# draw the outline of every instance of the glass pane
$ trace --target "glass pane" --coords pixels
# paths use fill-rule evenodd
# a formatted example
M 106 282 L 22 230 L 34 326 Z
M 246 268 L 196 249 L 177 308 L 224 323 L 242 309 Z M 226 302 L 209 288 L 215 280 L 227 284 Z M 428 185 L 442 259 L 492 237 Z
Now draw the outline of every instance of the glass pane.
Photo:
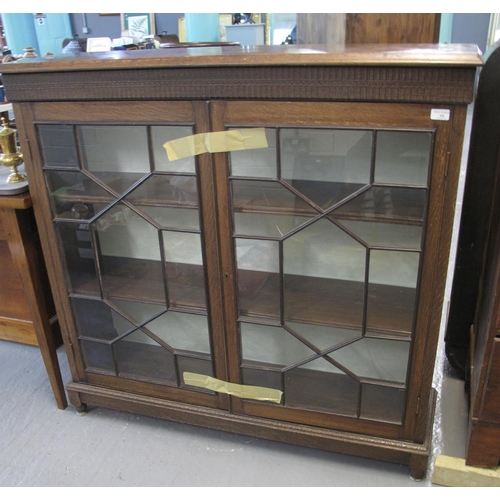
M 165 149 L 163 146 L 166 142 L 193 135 L 193 128 L 186 126 L 151 126 L 151 133 L 153 146 L 154 162 L 156 171 L 176 172 L 186 172 L 195 173 L 195 157 L 184 158 L 172 161 L 169 160 Z
M 85 367 L 110 372 L 114 375 L 115 373 L 115 365 L 111 346 L 107 344 L 94 342 L 90 341 L 80 340 L 80 345 L 82 349 Z
M 242 383 L 246 385 L 251 385 L 259 387 L 264 387 L 271 388 L 283 391 L 282 374 L 280 371 L 275 371 L 243 367 L 241 368 L 242 379 Z
M 165 310 L 165 305 L 154 304 L 129 300 L 121 300 L 113 298 L 110 301 L 119 311 L 135 320 L 137 324 L 141 324 Z
M 93 300 L 78 298 L 71 298 L 75 318 L 77 325 L 78 335 L 82 337 L 87 337 L 102 340 L 111 340 L 129 331 L 133 330 L 135 326 L 117 313 L 105 303 L 99 300 Z
M 278 321 L 280 317 L 280 288 L 279 265 L 279 243 L 275 241 L 269 241 L 246 239 L 235 239 L 238 283 L 238 307 L 240 316 L 260 316 L 274 319 Z
M 235 234 L 243 236 L 260 236 L 276 238 L 281 238 L 309 220 L 309 218 L 294 216 L 272 215 L 268 214 L 242 213 L 234 213 L 235 230 Z
M 320 207 L 326 209 L 338 203 L 370 182 L 370 177 L 372 141 L 372 133 L 366 131 L 323 129 L 281 129 L 281 178 L 287 181 L 296 189 Z
M 348 220 L 342 220 L 341 224 L 371 247 L 381 247 L 415 249 L 420 249 L 422 237 L 422 226 L 418 225 L 388 224 L 377 222 L 372 222 Z
M 59 124 L 57 125 L 39 125 L 38 128 L 40 142 L 43 155 L 44 167 L 52 167 L 56 166 L 78 168 L 79 164 L 75 138 L 74 134 L 73 125 L 68 125 Z
M 209 354 L 211 352 L 207 317 L 202 315 L 188 314 L 169 311 L 149 323 L 145 324 L 145 328 L 171 347 L 175 349 Z
M 346 233 L 326 219 L 321 219 L 284 240 L 283 248 L 285 319 L 289 321 L 306 322 L 358 329 L 362 327 L 363 313 L 366 249 Z
M 280 237 L 289 232 L 312 217 L 317 216 L 318 212 L 289 190 L 277 182 L 253 181 L 232 181 L 232 188 L 235 228 L 235 234 Z
M 329 357 L 335 360 L 358 377 L 391 382 L 405 383 L 407 370 L 410 342 L 368 338 L 363 338 L 329 354 Z
M 178 355 L 177 357 L 179 369 L 179 372 L 181 376 L 181 381 L 183 381 L 182 373 L 187 372 L 201 374 L 213 377 L 214 375 L 212 360 L 200 358 L 188 356 L 184 356 Z M 214 391 L 206 391 L 212 393 Z M 187 388 L 191 387 L 186 385 Z
M 115 200 L 113 196 L 108 193 L 101 187 L 81 172 L 61 171 L 45 171 L 45 177 L 50 195 L 52 214 L 56 218 L 89 220 Z
M 136 331 L 113 344 L 119 376 L 129 377 L 147 381 L 163 383 L 169 385 L 177 385 L 177 380 L 174 357 L 172 353 L 139 330 Z
M 276 367 L 285 367 L 296 363 L 315 354 L 311 349 L 291 335 L 291 334 L 282 328 L 248 323 L 240 323 L 243 363 L 247 365 L 263 364 L 270 364 Z
M 312 344 L 319 350 L 323 351 L 331 349 L 332 347 L 340 345 L 344 343 L 361 337 L 362 335 L 360 330 L 355 330 L 329 327 L 304 323 L 286 322 L 286 326 L 290 328 L 296 333 L 303 337 Z
M 426 186 L 428 181 L 428 172 L 432 140 L 432 134 L 427 132 L 383 131 L 377 132 L 377 140 L 375 170 L 375 183 L 418 185 Z
M 300 366 L 285 373 L 285 405 L 329 412 L 341 415 L 357 416 L 359 383 L 336 368 L 324 359 L 320 358 L 309 363 Z
M 362 384 L 362 392 L 360 412 L 360 417 L 368 419 L 394 423 L 402 423 L 404 412 L 406 393 L 405 389 L 394 387 L 369 384 Z
M 183 356 L 177 355 L 177 359 L 180 381 L 180 386 L 186 389 L 203 392 L 214 395 L 217 394 L 213 391 L 185 384 L 183 374 L 187 372 L 205 375 L 214 377 L 212 361 L 210 360 L 188 356 Z
M 108 298 L 127 298 L 165 304 L 164 285 L 158 235 L 158 230 L 129 208 L 122 204 L 118 203 L 102 215 L 92 224 L 96 230 L 96 237 L 99 243 L 100 252 L 99 257 L 103 291 L 104 296 Z
M 202 251 L 201 242 L 201 238 L 199 234 L 170 231 L 162 231 L 164 244 L 165 266 L 166 270 L 168 297 L 170 306 L 189 308 L 206 308 L 205 285 Z
M 120 195 L 145 175 L 150 172 L 150 165 L 146 126 L 112 126 L 86 125 L 77 127 L 82 154 L 83 167 L 91 172 L 105 184 Z
M 97 276 L 95 260 L 89 224 L 83 223 L 56 223 L 55 227 L 65 268 L 68 291 L 72 293 L 76 293 L 86 295 L 100 295 L 99 284 Z
M 160 225 L 165 227 L 200 230 L 199 223 L 197 181 L 195 176 L 181 176 L 153 175 L 128 194 L 125 199 L 133 204 L 148 215 Z
M 393 222 L 406 223 L 421 223 L 424 217 L 425 204 L 426 198 L 426 190 L 419 188 L 408 188 L 390 187 L 373 187 L 357 196 L 355 198 L 336 209 L 332 215 L 342 220 L 347 219 L 361 219 L 369 221 Z
M 266 137 L 268 144 L 268 148 L 263 148 L 230 152 L 231 175 L 243 177 L 256 177 L 277 179 L 276 146 L 276 129 L 265 129 Z
M 411 332 L 413 324 L 420 254 L 415 252 L 407 252 L 372 250 L 370 254 L 370 263 L 367 316 L 367 329 L 374 332 L 379 331 Z

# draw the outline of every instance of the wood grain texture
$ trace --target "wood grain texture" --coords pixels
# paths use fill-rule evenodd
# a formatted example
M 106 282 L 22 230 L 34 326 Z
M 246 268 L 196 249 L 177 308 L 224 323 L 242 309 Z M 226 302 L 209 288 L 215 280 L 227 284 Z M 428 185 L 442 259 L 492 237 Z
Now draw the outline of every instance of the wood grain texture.
M 31 321 L 1 317 L 0 315 L 0 339 L 36 346 L 38 346 L 38 342 L 33 325 Z
M 44 261 L 38 243 L 36 225 L 31 211 L 25 210 L 14 210 L 0 209 L 2 212 L 3 224 L 6 232 L 9 237 L 8 242 L 12 259 L 20 277 L 40 350 L 58 407 L 62 409 L 67 408 L 67 403 L 56 350 L 56 339 L 53 335 L 50 320 L 54 313 L 51 293 L 46 276 Z
M 421 470 L 430 452 L 430 439 L 421 444 L 383 438 L 377 438 L 360 434 L 324 429 L 318 427 L 282 422 L 274 420 L 227 413 L 223 411 L 178 403 L 77 383 L 70 383 L 67 388 L 70 400 L 112 408 L 122 411 L 131 412 L 204 427 L 310 447 L 404 464 L 409 464 L 412 457 L 416 457 L 416 461 L 420 469 L 414 472 L 418 475 L 426 472 Z
M 9 75 L 17 73 L 71 72 L 104 70 L 193 67 L 222 68 L 277 66 L 282 67 L 298 65 L 317 66 L 388 66 L 392 65 L 417 67 L 430 66 L 465 66 L 476 67 L 483 64 L 478 46 L 470 44 L 376 44 L 304 45 L 225 47 L 191 49 L 183 48 L 164 50 L 114 51 L 109 52 L 69 54 L 46 58 L 22 59 L 14 64 L 5 64 L 2 68 L 2 75 Z M 12 102 L 10 94 L 6 93 L 8 100 Z
M 200 67 L 135 69 L 122 70 L 106 68 L 100 72 L 88 71 L 53 73 L 27 73 L 2 75 L 11 102 L 32 101 L 124 100 L 129 101 L 144 99 L 156 100 L 217 99 L 263 99 L 267 100 L 280 99 L 309 101 L 322 100 L 345 101 L 467 103 L 472 101 L 476 68 L 472 66 L 459 66 L 408 67 L 395 65 L 377 66 L 345 66 L 277 66 L 204 68 Z
M 466 465 L 496 469 L 500 463 L 500 425 L 493 426 L 482 423 L 476 420 L 472 420 L 470 428 L 466 459 Z
M 424 475 L 429 453 L 435 395 L 431 385 L 449 249 L 457 179 L 466 105 L 472 100 L 476 69 L 482 63 L 475 47 L 409 45 L 335 48 L 331 50 L 317 47 L 268 47 L 247 50 L 229 48 L 191 52 L 181 50 L 123 54 L 82 55 L 11 65 L 3 75 L 5 86 L 19 120 L 20 142 L 27 159 L 27 171 L 34 183 L 32 195 L 71 368 L 74 382 L 68 386 L 70 401 L 79 408 L 90 403 L 228 431 L 408 464 L 415 478 Z M 351 406 L 341 416 L 330 413 L 340 394 L 325 402 L 327 410 L 302 406 L 303 385 L 295 392 L 295 404 L 283 407 L 178 389 L 167 375 L 165 384 L 137 380 L 105 374 L 106 366 L 85 370 L 65 279 L 66 269 L 53 226 L 49 199 L 46 191 L 36 123 L 127 123 L 132 124 L 179 123 L 194 124 L 196 132 L 221 131 L 229 126 L 330 127 L 428 131 L 434 138 L 423 257 L 418 288 L 418 318 L 411 332 L 412 344 L 408 383 L 396 386 L 399 423 L 385 423 L 383 412 L 362 414 L 370 404 L 349 395 Z M 198 156 L 198 189 L 201 193 L 201 216 L 210 320 L 217 377 L 241 384 L 241 352 L 237 304 L 238 285 L 233 242 L 232 193 L 228 182 L 230 159 L 226 153 Z M 450 110 L 451 121 L 431 121 L 430 110 L 436 107 Z M 297 299 L 295 310 L 318 311 L 311 294 L 309 302 Z M 396 332 L 407 342 L 410 332 Z M 285 319 L 283 306 L 277 320 Z M 93 297 L 99 299 L 100 290 L 93 290 Z M 137 265 L 146 270 L 143 258 Z M 118 275 L 111 278 L 120 286 Z
M 346 14 L 334 13 L 297 13 L 297 44 L 325 44 L 342 46 L 346 41 Z
M 397 44 L 404 43 L 414 44 L 425 43 L 438 43 L 439 39 L 440 14 L 412 13 L 387 13 L 383 14 L 375 13 L 358 13 L 356 14 L 346 14 L 345 40 L 347 44 L 370 44 L 374 43 L 389 44 L 393 43 Z

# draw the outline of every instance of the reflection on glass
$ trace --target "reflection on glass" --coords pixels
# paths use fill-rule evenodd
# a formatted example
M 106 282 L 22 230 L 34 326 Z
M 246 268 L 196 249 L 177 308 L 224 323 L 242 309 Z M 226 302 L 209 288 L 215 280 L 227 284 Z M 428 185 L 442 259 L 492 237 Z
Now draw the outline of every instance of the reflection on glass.
M 282 374 L 280 371 L 276 371 L 259 369 L 246 367 L 242 367 L 241 371 L 242 377 L 242 383 L 246 385 L 251 385 L 261 387 L 271 388 L 283 391 Z
M 341 328 L 336 328 L 325 326 L 303 323 L 287 322 L 286 326 L 290 328 L 321 351 L 325 351 L 353 340 L 357 338 L 361 338 L 361 331 L 357 330 Z
M 231 175 L 241 177 L 257 177 L 275 179 L 277 178 L 276 149 L 276 129 L 267 129 L 265 130 L 268 147 L 264 148 L 235 151 L 229 153 L 231 169 Z
M 255 181 L 238 180 L 232 182 L 232 187 L 234 214 L 235 234 L 280 237 L 282 236 L 319 213 L 292 192 L 277 182 Z
M 146 126 L 114 126 L 86 125 L 77 127 L 82 154 L 83 167 L 90 171 L 105 184 L 120 195 L 150 171 L 150 166 Z
M 193 128 L 188 126 L 152 126 L 151 129 L 155 170 L 167 172 L 184 172 L 195 173 L 195 159 L 193 156 L 172 161 L 169 160 L 165 149 L 163 146 L 166 142 L 193 135 Z
M 179 368 L 179 372 L 181 376 L 181 381 L 183 381 L 182 373 L 187 372 L 206 375 L 214 377 L 213 365 L 212 361 L 208 359 L 201 358 L 189 356 L 184 356 L 178 355 L 177 358 Z M 186 385 L 188 388 L 190 387 Z
M 381 330 L 411 333 L 413 324 L 417 283 L 420 257 L 420 253 L 414 252 L 408 252 L 374 250 L 370 251 L 370 263 L 367 316 L 367 329 L 374 331 Z
M 184 373 L 186 372 L 206 375 L 209 376 L 214 377 L 213 362 L 209 359 L 191 356 L 185 356 L 177 355 L 177 360 L 181 387 L 186 389 L 215 395 L 216 392 L 186 384 L 184 382 Z
M 52 213 L 55 218 L 89 220 L 116 199 L 84 174 L 79 172 L 46 170 L 45 176 L 50 196 Z
M 432 134 L 427 132 L 385 131 L 379 131 L 377 134 L 377 141 L 375 171 L 375 182 L 385 184 L 395 184 L 418 185 L 427 186 L 428 173 L 432 140 Z
M 75 318 L 79 337 L 86 337 L 101 340 L 111 340 L 129 331 L 133 330 L 135 326 L 117 313 L 105 303 L 99 300 L 92 300 L 80 298 L 71 298 Z
M 386 386 L 363 383 L 360 410 L 360 418 L 362 418 L 399 424 L 403 422 L 404 409 L 406 394 L 405 389 L 397 387 Z
M 384 221 L 389 222 L 393 221 L 402 223 L 407 222 L 421 223 L 423 219 L 424 215 L 426 195 L 426 190 L 419 188 L 405 188 L 385 186 L 386 187 L 372 187 L 368 190 L 360 194 L 334 211 L 332 215 L 341 219 L 356 219 L 360 218 L 371 221 Z
M 278 320 L 280 315 L 280 290 L 279 267 L 279 242 L 235 238 L 238 284 L 238 307 L 240 316 L 255 316 L 270 317 Z
M 145 325 L 145 328 L 171 347 L 177 350 L 189 351 L 210 354 L 210 349 L 209 334 L 207 317 L 202 315 L 188 314 L 169 311 L 150 322 Z
M 117 366 L 119 376 L 134 378 L 151 382 L 157 382 L 169 385 L 177 385 L 177 379 L 173 354 L 145 334 L 140 329 L 117 341 L 113 345 Z
M 89 224 L 83 223 L 67 223 L 57 222 L 55 227 L 63 261 L 65 265 L 65 273 L 69 292 L 90 295 L 99 295 L 99 285 L 96 268 L 94 252 Z
M 252 365 L 259 364 L 270 364 L 275 367 L 284 367 L 292 365 L 315 354 L 314 351 L 298 340 L 287 331 L 279 327 L 267 326 L 248 323 L 240 323 L 243 363 Z
M 125 198 L 149 216 L 162 227 L 200 230 L 199 223 L 197 181 L 195 176 L 185 176 L 153 175 L 130 192 Z
M 285 318 L 289 321 L 320 323 L 359 329 L 362 325 L 363 313 L 366 249 L 350 236 L 327 219 L 321 219 L 284 240 L 283 251 Z
M 100 251 L 100 265 L 103 293 L 106 298 L 127 298 L 154 302 L 163 304 L 165 300 L 158 234 L 157 229 L 122 203 L 118 203 L 109 210 L 105 212 L 92 224 L 95 229 Z
M 285 406 L 299 407 L 329 412 L 341 415 L 357 416 L 359 383 L 322 358 L 313 361 L 293 369 L 285 373 Z
M 90 341 L 80 340 L 80 345 L 82 349 L 83 356 L 85 367 L 109 372 L 115 375 L 115 367 L 112 350 L 111 346 L 107 344 L 94 342 Z
M 371 155 L 372 145 L 372 133 L 364 131 L 325 129 L 282 129 L 280 133 L 281 149 L 281 178 L 287 181 L 296 189 L 320 207 L 326 209 L 338 203 L 370 182 Z
M 140 302 L 133 300 L 122 300 L 114 298 L 109 301 L 122 313 L 130 317 L 138 324 L 140 324 L 155 316 L 165 310 L 165 305 L 153 304 L 152 303 Z
M 79 164 L 75 138 L 74 133 L 73 126 L 64 124 L 50 125 L 37 125 L 43 155 L 44 167 L 69 167 L 78 168 Z
M 329 354 L 329 357 L 336 361 L 360 378 L 365 378 L 392 382 L 405 383 L 407 370 L 410 342 L 381 339 L 363 338 Z
M 168 297 L 170 306 L 185 307 L 206 308 L 205 283 L 201 242 L 201 238 L 199 234 L 193 233 L 170 231 L 162 231 L 164 246 L 165 269 L 167 280 Z
M 376 247 L 402 248 L 419 250 L 421 246 L 422 234 L 422 226 L 418 225 L 406 225 L 393 223 L 389 224 L 378 222 L 373 222 L 349 220 L 340 220 L 341 224 L 352 233 L 365 242 L 367 246 Z

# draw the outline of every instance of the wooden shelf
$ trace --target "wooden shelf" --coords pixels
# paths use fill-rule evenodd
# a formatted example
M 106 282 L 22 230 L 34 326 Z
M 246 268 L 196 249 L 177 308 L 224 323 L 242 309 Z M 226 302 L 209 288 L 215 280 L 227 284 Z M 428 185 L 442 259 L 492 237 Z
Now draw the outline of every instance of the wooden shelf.
M 403 224 L 422 225 L 424 215 L 426 196 L 426 190 L 419 188 L 406 188 L 394 186 L 375 186 L 366 191 L 361 193 L 331 213 L 330 217 L 342 220 L 359 220 Z M 233 210 L 237 213 L 271 214 L 310 217 L 314 217 L 322 213 L 277 183 L 261 181 L 253 181 L 249 180 L 241 181 L 233 180 Z M 341 183 L 310 181 L 293 181 L 293 187 L 325 210 L 354 194 L 365 186 L 361 184 L 357 185 Z M 385 199 L 380 195 L 379 190 L 385 190 Z

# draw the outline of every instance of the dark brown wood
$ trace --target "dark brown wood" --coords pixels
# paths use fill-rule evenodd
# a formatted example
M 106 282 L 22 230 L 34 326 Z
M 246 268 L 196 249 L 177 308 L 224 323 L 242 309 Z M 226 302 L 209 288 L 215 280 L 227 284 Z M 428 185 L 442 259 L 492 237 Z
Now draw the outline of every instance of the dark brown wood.
M 498 117 L 500 110 L 499 90 L 500 74 L 500 54 L 498 49 L 490 55 L 479 80 L 477 98 L 475 102 L 468 162 L 472 167 L 467 169 L 454 275 L 451 296 L 449 319 L 445 336 L 446 354 L 451 364 L 464 380 L 469 380 L 469 369 L 470 327 L 475 321 L 476 308 L 481 286 L 488 287 L 493 290 L 495 286 L 492 282 L 488 285 L 481 284 L 484 254 L 489 237 L 490 215 L 497 202 L 498 190 L 496 186 L 499 166 L 498 149 L 498 137 L 500 133 L 500 121 Z M 480 335 L 477 341 L 486 342 L 486 336 Z M 482 351 L 477 347 L 476 352 Z M 495 226 L 491 226 L 495 232 Z M 492 276 L 488 279 L 494 280 Z
M 128 54 L 102 54 L 55 58 L 9 66 L 3 76 L 9 99 L 13 101 L 29 175 L 34 183 L 32 195 L 73 379 L 68 389 L 71 402 L 81 411 L 85 404 L 95 404 L 193 424 L 408 464 L 415 479 L 424 474 L 430 449 L 434 396 L 431 386 L 450 241 L 466 106 L 472 99 L 476 67 L 482 63 L 474 46 L 383 46 L 367 47 L 267 47 L 245 51 L 240 48 L 201 49 L 195 57 L 183 48 Z M 332 227 L 348 220 L 379 221 L 420 226 L 424 235 L 417 288 L 357 283 L 341 280 L 237 270 L 233 240 L 233 209 L 242 214 L 290 214 L 321 218 L 328 201 L 314 184 L 280 181 L 276 198 L 266 207 L 257 200 L 239 203 L 229 179 L 230 158 L 227 153 L 200 154 L 196 161 L 204 267 L 145 258 L 98 256 L 98 235 L 90 238 L 90 252 L 100 273 L 98 280 L 91 266 L 68 295 L 65 250 L 54 227 L 37 127 L 46 124 L 134 124 L 138 125 L 177 124 L 193 126 L 196 133 L 223 131 L 228 127 L 333 128 L 381 131 L 388 130 L 424 132 L 433 137 L 429 187 L 410 187 L 421 195 L 416 206 L 400 204 L 401 213 L 364 215 L 355 192 L 347 209 L 327 213 Z M 150 304 L 163 304 L 166 289 L 171 310 L 209 316 L 215 378 L 239 384 L 251 379 L 286 387 L 283 405 L 263 403 L 184 386 L 174 369 L 153 361 L 173 358 L 174 350 L 144 325 L 134 324 L 160 346 L 82 337 L 68 296 L 102 302 L 100 285 L 104 284 L 105 308 L 115 300 L 139 296 Z M 411 345 L 407 382 L 366 379 L 344 368 L 342 375 L 296 369 L 301 359 L 285 367 L 245 360 L 243 370 L 239 321 L 288 328 L 284 321 L 358 329 L 367 324 L 366 336 Z M 70 190 L 58 195 L 59 202 L 110 202 L 113 193 L 93 173 L 86 173 L 101 189 L 81 195 Z M 134 211 L 145 205 L 196 208 L 194 203 L 140 198 L 119 201 Z M 307 345 L 314 357 L 339 369 L 343 364 L 299 335 L 294 340 Z M 208 359 L 206 354 L 191 353 L 188 366 L 202 373 Z M 450 120 L 431 120 L 434 108 L 450 111 Z M 281 190 L 300 201 L 290 207 L 278 197 Z M 275 308 L 276 296 L 284 296 L 289 304 Z M 237 296 L 242 279 L 247 285 L 244 295 Z M 369 186 L 349 186 L 363 193 Z M 71 224 L 66 214 L 57 224 Z M 85 358 L 89 344 L 92 360 Z
M 383 14 L 373 13 L 358 13 L 356 14 L 346 14 L 345 40 L 347 44 L 386 43 L 408 43 L 412 44 L 425 43 L 439 43 L 440 14 L 428 13 L 387 13 Z
M 475 68 L 467 65 L 455 67 L 425 67 L 418 68 L 393 65 L 376 67 L 338 66 L 306 66 L 217 68 L 210 73 L 198 67 L 133 70 L 112 70 L 101 72 L 97 80 L 93 71 L 58 73 L 9 74 L 3 75 L 5 84 L 9 84 L 9 98 L 11 102 L 29 101 L 120 100 L 129 101 L 145 99 L 159 100 L 172 99 L 182 100 L 191 99 L 224 99 L 265 100 L 280 99 L 307 101 L 330 100 L 388 102 L 433 102 L 442 104 L 470 102 L 473 96 L 472 85 L 475 78 Z
M 500 459 L 500 357 L 499 317 L 500 305 L 498 292 L 500 285 L 500 151 L 498 147 L 498 135 L 500 131 L 499 107 L 500 89 L 500 48 L 490 55 L 480 77 L 474 111 L 457 255 L 451 298 L 448 328 L 446 334 L 446 352 L 451 363 L 466 380 L 470 395 L 469 432 L 467 447 L 466 464 L 484 467 L 497 467 Z
M 297 13 L 296 36 L 297 44 L 335 44 L 340 46 L 346 42 L 346 14 L 336 13 Z
M 404 464 L 410 464 L 410 460 L 415 457 L 415 477 L 422 476 L 425 472 L 430 449 L 430 441 L 420 444 L 394 439 L 372 437 L 357 433 L 337 431 L 314 426 L 282 422 L 276 420 L 229 413 L 222 411 L 137 395 L 129 392 L 123 392 L 73 382 L 68 385 L 67 389 L 71 401 L 97 405 L 115 409 L 220 430 L 331 451 Z M 430 413 L 427 420 L 431 423 L 433 413 Z
M 476 66 L 481 63 L 476 46 L 396 45 L 372 45 L 368 44 L 344 48 L 317 46 L 285 46 L 281 49 L 271 46 L 244 48 L 222 48 L 220 56 L 199 52 L 195 58 L 185 49 L 138 51 L 121 51 L 110 53 L 87 53 L 7 66 L 2 73 L 10 102 L 29 101 L 70 100 L 205 99 L 270 99 L 425 102 L 448 103 L 471 101 Z M 94 70 L 101 69 L 96 80 Z M 27 78 L 31 74 L 37 78 Z
M 38 237 L 38 232 L 31 206 L 31 198 L 27 194 L 14 196 L 10 203 L 7 196 L 0 199 L 0 216 L 6 241 L 0 241 L 0 277 L 2 284 L 0 295 L 1 319 L 0 338 L 39 346 L 58 407 L 62 409 L 68 407 L 60 370 L 56 349 L 61 343 L 60 333 L 51 293 Z
M 226 47 L 195 51 L 185 48 L 165 50 L 122 51 L 70 54 L 45 58 L 22 59 L 14 64 L 6 64 L 2 66 L 2 75 L 20 73 L 92 71 L 105 71 L 122 68 L 129 69 L 192 67 L 228 67 L 291 66 L 295 65 L 322 66 L 387 66 L 392 64 L 415 67 L 430 66 L 463 66 L 476 67 L 482 63 L 478 46 L 471 44 L 445 44 L 439 45 L 427 43 L 417 44 L 377 44 L 341 45 L 305 45 Z
M 474 467 L 480 467 L 496 469 L 500 463 L 500 427 L 497 425 L 491 425 L 483 424 L 477 421 L 472 421 L 470 425 L 470 430 L 466 461 L 466 465 Z

